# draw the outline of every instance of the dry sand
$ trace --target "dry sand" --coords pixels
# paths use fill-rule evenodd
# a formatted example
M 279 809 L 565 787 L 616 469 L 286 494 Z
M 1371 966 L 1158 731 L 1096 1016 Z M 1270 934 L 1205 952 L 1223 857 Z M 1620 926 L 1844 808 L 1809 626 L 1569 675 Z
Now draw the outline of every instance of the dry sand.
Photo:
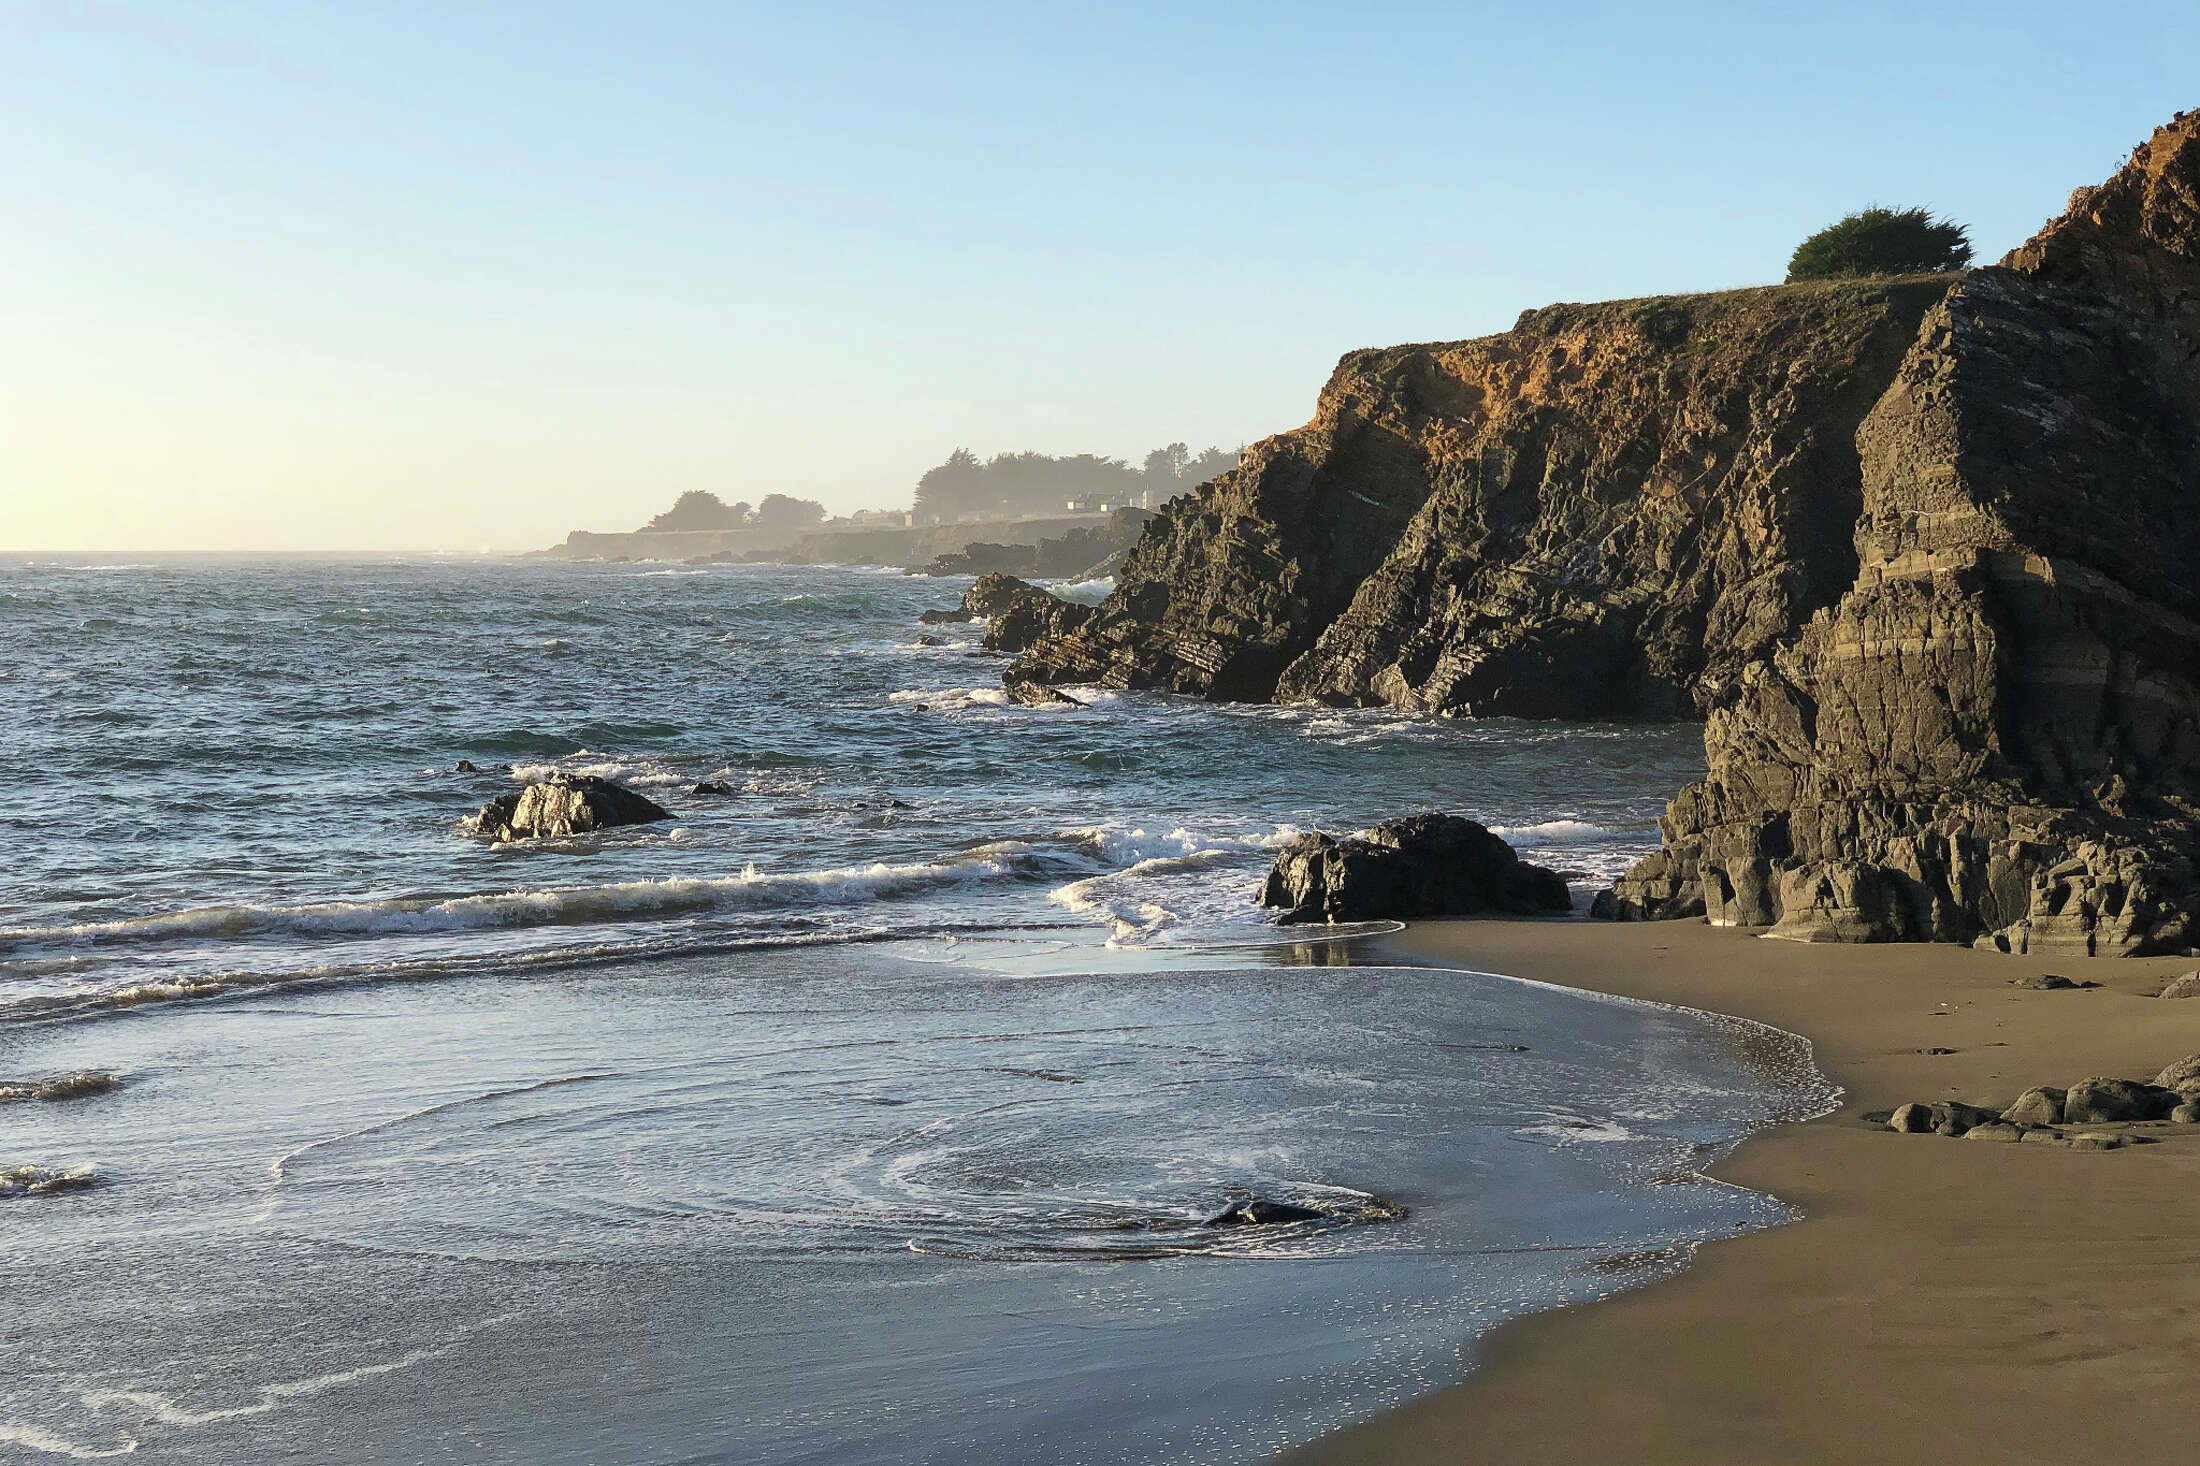
M 1389 940 L 1402 956 L 1747 1016 L 1811 1038 L 1820 1069 L 1848 1091 L 1839 1113 L 1748 1140 L 1715 1173 L 1795 1203 L 1806 1220 L 1708 1246 L 1683 1274 L 1630 1293 L 1508 1324 L 1482 1342 L 1480 1367 L 1465 1383 L 1312 1446 L 1299 1460 L 1328 1463 L 1842 1463 L 2068 1463 L 2093 1459 L 2183 1460 L 2200 1444 L 2200 1126 L 2135 1126 L 2163 1142 L 2098 1153 L 1890 1133 L 1859 1118 L 1914 1098 L 2006 1103 L 2025 1087 L 2105 1074 L 2143 1078 L 2200 1047 L 2200 1002 L 2148 996 L 2193 960 L 2023 959 L 1938 946 L 1802 946 L 1686 922 L 1625 924 L 1428 922 Z M 2089 991 L 2021 991 L 2011 980 L 2047 972 L 2104 985 Z

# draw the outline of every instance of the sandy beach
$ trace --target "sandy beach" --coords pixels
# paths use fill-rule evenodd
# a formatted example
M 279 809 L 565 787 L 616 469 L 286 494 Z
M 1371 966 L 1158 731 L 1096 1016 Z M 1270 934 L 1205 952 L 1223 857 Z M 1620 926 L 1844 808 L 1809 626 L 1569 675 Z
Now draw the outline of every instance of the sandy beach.
M 2103 1152 L 1893 1134 L 1860 1118 L 1916 1098 L 2005 1104 L 2026 1087 L 2104 1075 L 2150 1078 L 2169 1061 L 2200 1049 L 2200 1000 L 2157 1001 L 2150 994 L 2193 960 L 2033 960 L 1936 945 L 1801 946 L 1683 921 L 1644 924 L 1460 922 L 1418 924 L 1388 943 L 1397 956 L 1742 1015 L 1808 1036 L 1821 1069 L 1847 1091 L 1838 1113 L 1752 1138 L 1717 1167 L 1719 1178 L 1780 1196 L 1806 1213 L 1802 1222 L 1707 1246 L 1683 1274 L 1637 1291 L 1512 1323 L 1483 1342 L 1481 1367 L 1463 1384 L 1318 1444 L 1296 1459 L 1324 1463 L 1548 1462 L 1743 1463 L 2046 1463 L 2123 1455 L 2156 1460 L 2189 1450 L 2200 1401 L 2200 1126 L 2132 1127 L 2162 1142 Z M 2050 971 L 2099 988 L 2040 992 L 2011 984 Z

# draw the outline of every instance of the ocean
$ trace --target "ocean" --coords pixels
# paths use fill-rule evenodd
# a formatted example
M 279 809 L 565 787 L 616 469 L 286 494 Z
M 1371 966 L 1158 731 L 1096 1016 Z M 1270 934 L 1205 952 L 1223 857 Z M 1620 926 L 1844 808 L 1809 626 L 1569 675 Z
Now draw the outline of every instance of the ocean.
M 1084 707 L 1010 706 L 974 625 L 919 626 L 968 584 L 855 567 L 580 565 L 480 560 L 70 556 L 0 558 L 0 714 L 9 868 L 0 878 L 0 1085 L 100 1073 L 117 1084 L 69 1099 L 0 1099 L 7 1372 L 0 1376 L 0 1455 L 222 1462 L 1221 1462 L 1263 1457 L 1460 1378 L 1495 1322 L 1662 1276 L 1703 1240 L 1786 1219 L 1783 1204 L 1703 1177 L 1706 1164 L 1752 1130 L 1824 1108 L 1828 1092 L 1800 1040 L 1739 1021 L 1383 959 L 1379 932 L 1274 927 L 1253 898 L 1274 849 L 1304 828 L 1347 830 L 1422 808 L 1472 815 L 1589 891 L 1654 846 L 1662 801 L 1702 766 L 1695 727 L 1449 721 L 1075 689 Z M 485 800 L 559 768 L 620 779 L 676 817 L 588 838 L 491 846 L 469 831 Z M 1254 1196 L 1322 1213 L 1277 1227 L 1209 1224 Z

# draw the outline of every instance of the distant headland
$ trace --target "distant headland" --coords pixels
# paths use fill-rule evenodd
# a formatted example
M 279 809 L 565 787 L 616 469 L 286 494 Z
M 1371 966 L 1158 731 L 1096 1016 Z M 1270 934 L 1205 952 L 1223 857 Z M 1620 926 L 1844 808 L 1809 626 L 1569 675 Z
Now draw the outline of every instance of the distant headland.
M 1106 574 L 1158 508 L 1235 467 L 1243 452 L 1211 446 L 1195 455 L 1181 442 L 1154 449 L 1135 467 L 1125 460 L 1089 454 L 1058 457 L 1034 452 L 1003 453 L 985 460 L 961 446 L 919 479 L 909 509 L 875 509 L 833 518 L 819 502 L 773 492 L 753 505 L 696 489 L 682 493 L 671 507 L 632 532 L 572 531 L 563 543 L 526 557 L 561 560 L 879 564 L 939 574 L 999 572 L 1048 577 Z

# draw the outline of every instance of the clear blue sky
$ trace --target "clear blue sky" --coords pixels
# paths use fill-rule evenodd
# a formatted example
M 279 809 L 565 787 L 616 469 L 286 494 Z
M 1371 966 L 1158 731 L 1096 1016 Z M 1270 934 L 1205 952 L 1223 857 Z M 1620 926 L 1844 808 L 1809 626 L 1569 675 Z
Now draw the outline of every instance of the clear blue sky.
M 0 0 L 7 56 L 0 100 L 0 547 L 513 548 L 635 523 L 688 487 L 745 499 L 782 489 L 845 508 L 906 503 L 916 475 L 956 446 L 1133 455 L 1170 440 L 1231 445 L 1301 423 L 1335 357 L 1351 347 L 1494 332 L 1525 306 L 1776 281 L 1800 236 L 1865 202 L 1925 203 L 1970 224 L 1982 258 L 1998 257 L 2200 91 L 2200 9 L 2171 5 L 1427 5 L 251 4 L 182 0 Z

